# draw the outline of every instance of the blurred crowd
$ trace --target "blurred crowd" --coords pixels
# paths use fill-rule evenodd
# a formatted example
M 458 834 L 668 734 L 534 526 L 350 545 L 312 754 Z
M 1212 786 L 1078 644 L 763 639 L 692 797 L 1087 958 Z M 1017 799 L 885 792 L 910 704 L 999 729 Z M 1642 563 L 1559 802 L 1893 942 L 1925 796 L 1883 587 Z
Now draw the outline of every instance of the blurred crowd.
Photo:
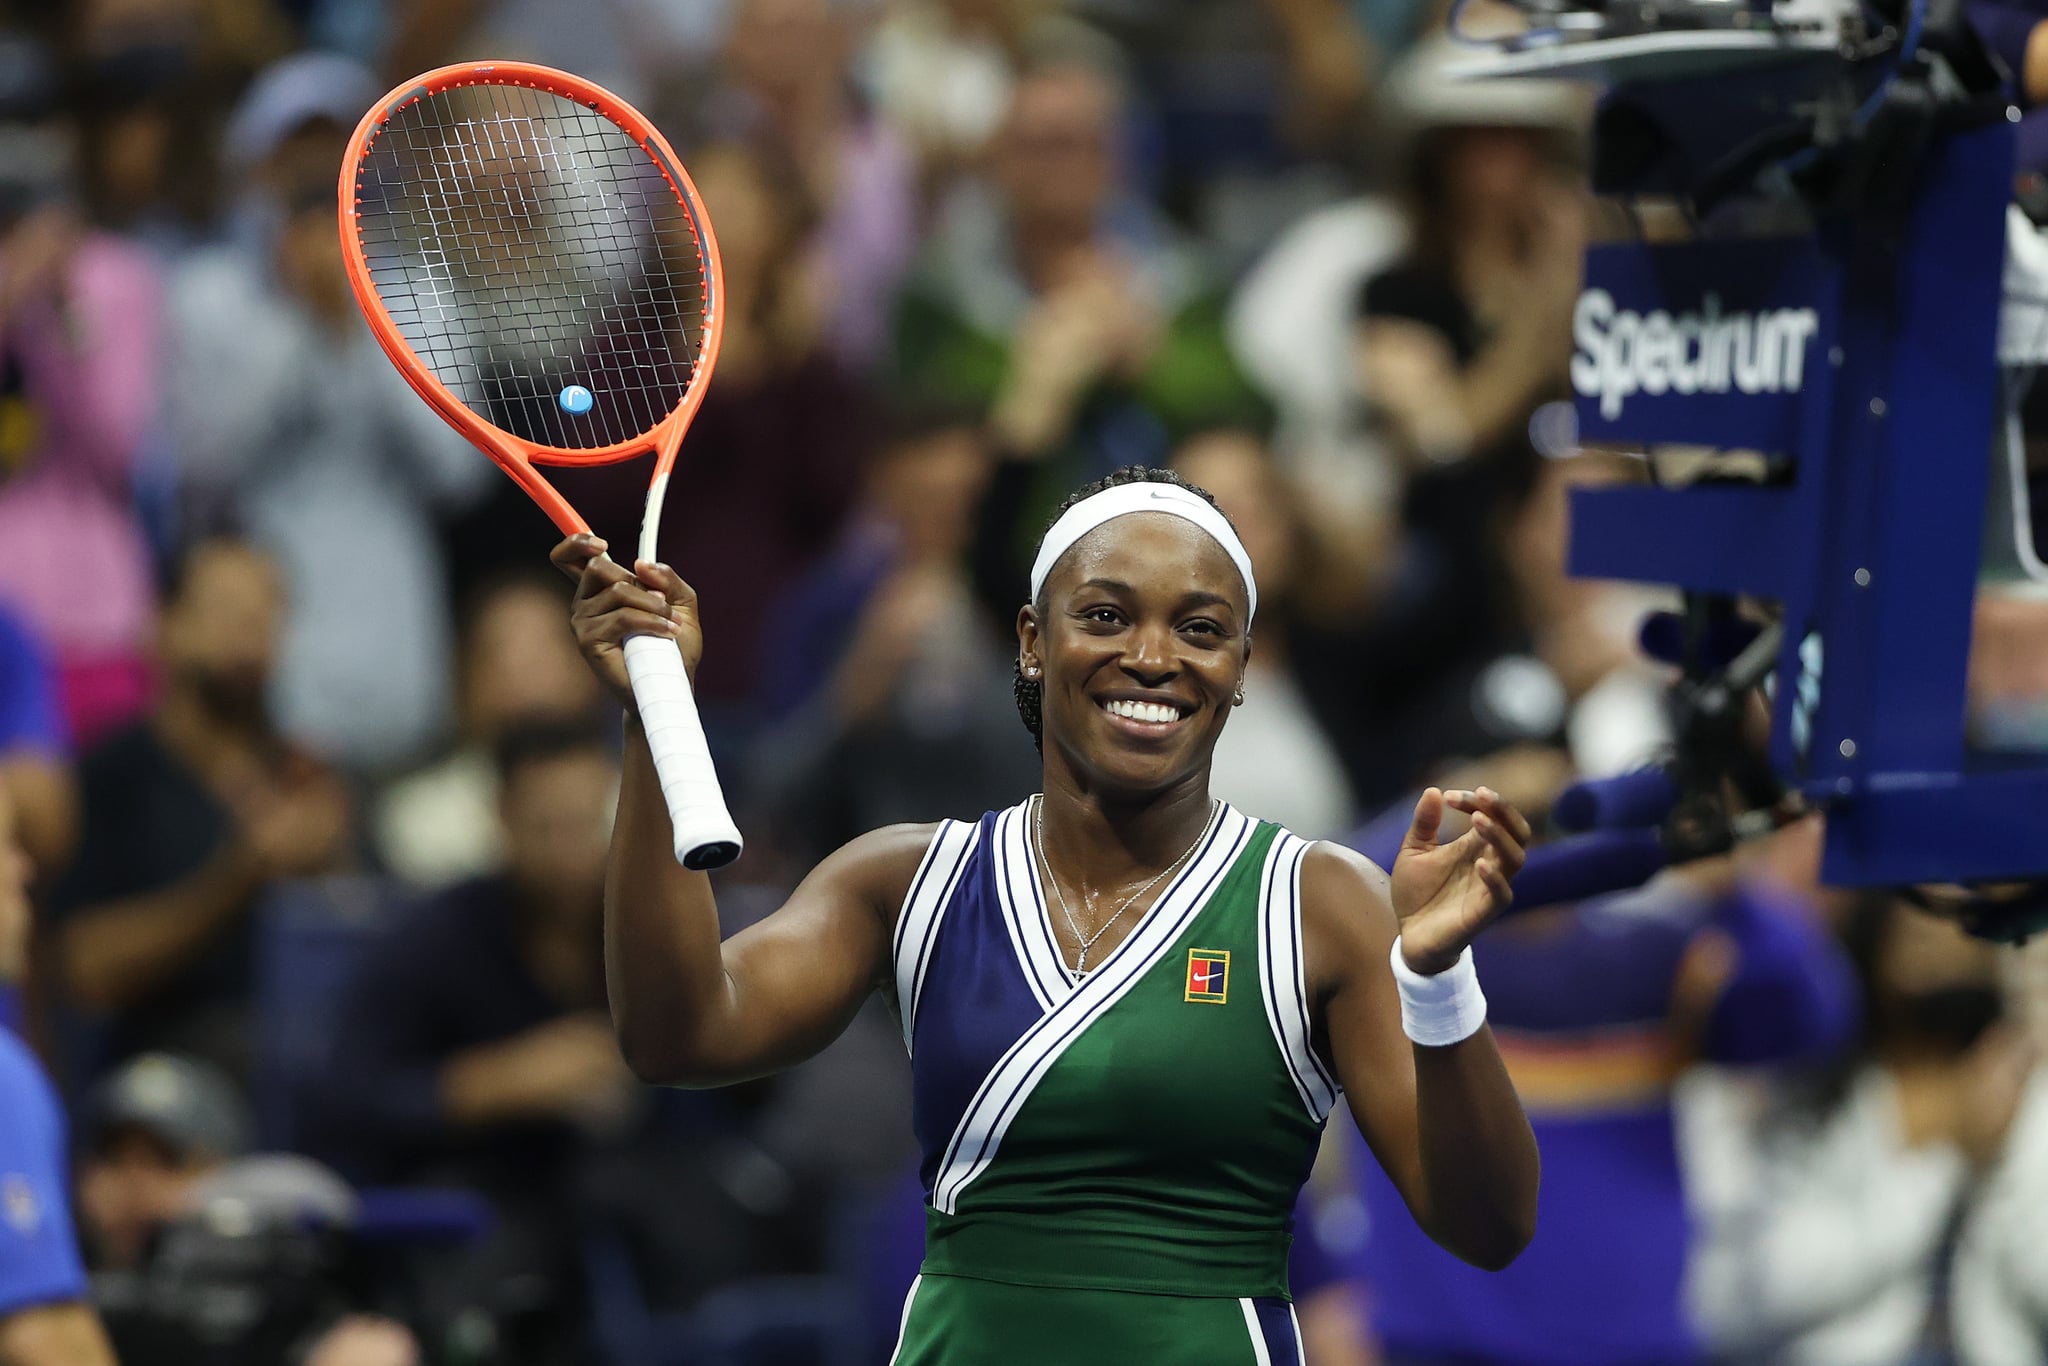
M 1170 466 L 1217 496 L 1256 563 L 1264 602 L 1245 696 L 1216 753 L 1217 793 L 1256 815 L 1386 856 L 1421 785 L 1490 783 L 1539 821 L 1564 783 L 1654 760 L 1671 745 L 1662 676 L 1633 650 L 1649 592 L 1564 576 L 1568 490 L 1643 477 L 1637 460 L 1575 450 L 1561 413 L 1582 250 L 1603 222 L 1583 183 L 1585 96 L 1552 83 L 1453 84 L 1435 0 L 0 0 L 0 975 L 69 1115 L 69 1191 L 97 1307 L 125 1361 L 355 1366 L 883 1362 L 921 1242 L 905 1064 L 879 1003 L 823 1056 L 783 1076 L 708 1094 L 636 1086 L 612 1043 L 597 929 L 620 732 L 570 639 L 548 521 L 406 387 L 372 341 L 342 274 L 334 186 L 348 131 L 384 90 L 427 66 L 481 56 L 542 60 L 600 81 L 650 113 L 684 155 L 719 230 L 728 296 L 722 356 L 670 488 L 662 554 L 699 590 L 707 635 L 700 700 L 749 848 L 719 888 L 728 931 L 767 911 L 823 853 L 881 823 L 979 814 L 1033 790 L 1038 760 L 1010 702 L 1014 624 L 1035 539 L 1065 492 L 1122 464 Z M 1479 946 L 1495 1026 L 1546 1156 L 1538 1240 L 1513 1270 L 1489 1278 L 1425 1245 L 1355 1137 L 1332 1137 L 1298 1218 L 1296 1290 L 1314 1365 L 1630 1366 L 1707 1361 L 2048 1363 L 2048 1080 L 2033 1078 L 2027 964 L 1885 898 L 1823 892 L 1809 823 L 1624 897 L 1507 922 Z M 2003 744 L 2048 735 L 2040 612 L 2001 601 L 1980 680 Z M 616 544 L 637 526 L 645 479 L 618 468 L 560 473 L 562 490 Z M 18 1232 L 40 1214 L 0 1170 L 0 1214 Z

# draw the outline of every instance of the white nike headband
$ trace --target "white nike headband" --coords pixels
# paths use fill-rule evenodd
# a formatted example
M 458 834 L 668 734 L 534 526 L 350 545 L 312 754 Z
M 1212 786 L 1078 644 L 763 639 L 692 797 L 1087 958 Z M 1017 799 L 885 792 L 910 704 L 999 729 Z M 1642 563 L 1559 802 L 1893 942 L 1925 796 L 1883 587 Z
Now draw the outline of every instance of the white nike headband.
M 1031 571 L 1031 599 L 1036 602 L 1054 565 L 1075 543 L 1103 524 L 1125 515 L 1144 512 L 1166 513 L 1190 522 L 1214 539 L 1231 558 L 1242 577 L 1248 598 L 1247 628 L 1257 609 L 1258 595 L 1250 558 L 1229 522 L 1217 509 L 1197 495 L 1172 484 L 1143 482 L 1114 486 L 1077 503 L 1058 518 L 1044 536 Z

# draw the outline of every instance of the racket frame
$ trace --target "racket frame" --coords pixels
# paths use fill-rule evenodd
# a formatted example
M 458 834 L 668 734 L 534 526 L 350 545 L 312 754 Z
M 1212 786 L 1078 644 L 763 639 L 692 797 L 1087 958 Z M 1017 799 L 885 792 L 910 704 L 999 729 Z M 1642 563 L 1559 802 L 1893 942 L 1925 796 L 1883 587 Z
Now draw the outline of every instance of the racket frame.
M 682 439 L 703 398 L 715 366 L 722 337 L 724 310 L 722 266 L 710 221 L 694 185 L 669 143 L 654 125 L 627 102 L 593 82 L 550 67 L 516 61 L 480 61 L 444 65 L 392 89 L 366 113 L 352 134 L 341 167 L 338 190 L 339 228 L 347 277 L 379 344 L 416 393 L 515 480 L 565 534 L 587 533 L 590 526 L 536 468 L 543 465 L 578 467 L 614 464 L 652 451 L 655 461 L 637 549 L 639 558 L 654 560 L 663 499 Z M 621 128 L 647 153 L 675 192 L 694 229 L 700 255 L 704 304 L 697 360 L 682 398 L 668 415 L 641 435 L 605 446 L 579 449 L 551 446 L 513 436 L 471 410 L 418 356 L 391 316 L 377 290 L 359 238 L 360 180 L 365 159 L 394 116 L 418 100 L 451 90 L 476 86 L 500 86 L 548 92 L 589 108 Z
M 365 115 L 351 135 L 338 183 L 339 233 L 351 288 L 382 349 L 415 392 L 516 482 L 565 534 L 587 533 L 588 523 L 539 472 L 542 465 L 585 467 L 616 463 L 651 451 L 656 456 L 637 548 L 638 559 L 656 560 L 661 510 L 680 443 L 701 402 L 714 370 L 722 335 L 724 303 L 722 268 L 709 216 L 673 149 L 650 121 L 613 93 L 570 73 L 530 63 L 491 61 L 445 65 L 393 89 Z M 682 395 L 670 413 L 637 437 L 596 448 L 564 449 L 516 437 L 477 414 L 435 375 L 399 330 L 377 290 L 361 245 L 359 184 L 365 159 L 394 116 L 412 103 L 439 93 L 475 85 L 543 90 L 587 107 L 622 129 L 647 153 L 673 189 L 695 232 L 700 257 L 703 313 L 696 363 Z M 676 858 L 687 868 L 706 871 L 737 858 L 744 843 L 726 808 L 681 655 L 672 640 L 640 634 L 624 641 L 623 653 L 670 818 Z

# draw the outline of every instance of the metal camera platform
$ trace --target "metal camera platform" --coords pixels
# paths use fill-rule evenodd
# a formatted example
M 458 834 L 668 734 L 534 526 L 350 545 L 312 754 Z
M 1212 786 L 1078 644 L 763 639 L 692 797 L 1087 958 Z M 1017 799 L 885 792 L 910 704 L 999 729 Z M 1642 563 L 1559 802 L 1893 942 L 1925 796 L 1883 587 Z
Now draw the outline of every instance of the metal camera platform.
M 1686 589 L 1690 636 L 1679 649 L 1697 696 L 1735 651 L 1705 660 L 1695 627 L 1741 600 L 1771 603 L 1768 769 L 1791 802 L 1827 811 L 1823 880 L 1842 886 L 2048 882 L 2048 757 L 1976 754 L 1967 741 L 1965 692 L 1996 439 L 2007 432 L 1997 348 L 2017 114 L 1920 47 L 1925 11 L 1915 6 L 1888 27 L 1858 9 L 1770 28 L 1690 28 L 1585 39 L 1564 28 L 1475 54 L 1459 73 L 1472 80 L 1565 75 L 1606 85 L 1593 131 L 1596 192 L 1677 203 L 1694 219 L 1688 240 L 1594 246 L 1574 316 L 1572 375 L 1581 444 L 1643 451 L 1666 445 L 1758 453 L 1761 477 L 1575 491 L 1568 566 L 1575 575 L 1652 582 Z M 2048 894 L 1976 914 L 1976 931 L 2009 939 L 2047 922 Z M 1678 807 L 1687 782 L 1726 781 L 1726 776 L 1677 772 Z

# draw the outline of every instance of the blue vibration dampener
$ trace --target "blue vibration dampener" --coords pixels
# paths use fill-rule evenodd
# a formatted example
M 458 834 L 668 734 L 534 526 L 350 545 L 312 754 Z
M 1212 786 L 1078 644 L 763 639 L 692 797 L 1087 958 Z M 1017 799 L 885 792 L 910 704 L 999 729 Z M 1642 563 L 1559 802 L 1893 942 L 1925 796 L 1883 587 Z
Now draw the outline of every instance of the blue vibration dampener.
M 559 406 L 566 412 L 572 415 L 581 415 L 587 413 L 593 405 L 593 396 L 587 388 L 581 385 L 572 384 L 563 388 L 558 397 Z

